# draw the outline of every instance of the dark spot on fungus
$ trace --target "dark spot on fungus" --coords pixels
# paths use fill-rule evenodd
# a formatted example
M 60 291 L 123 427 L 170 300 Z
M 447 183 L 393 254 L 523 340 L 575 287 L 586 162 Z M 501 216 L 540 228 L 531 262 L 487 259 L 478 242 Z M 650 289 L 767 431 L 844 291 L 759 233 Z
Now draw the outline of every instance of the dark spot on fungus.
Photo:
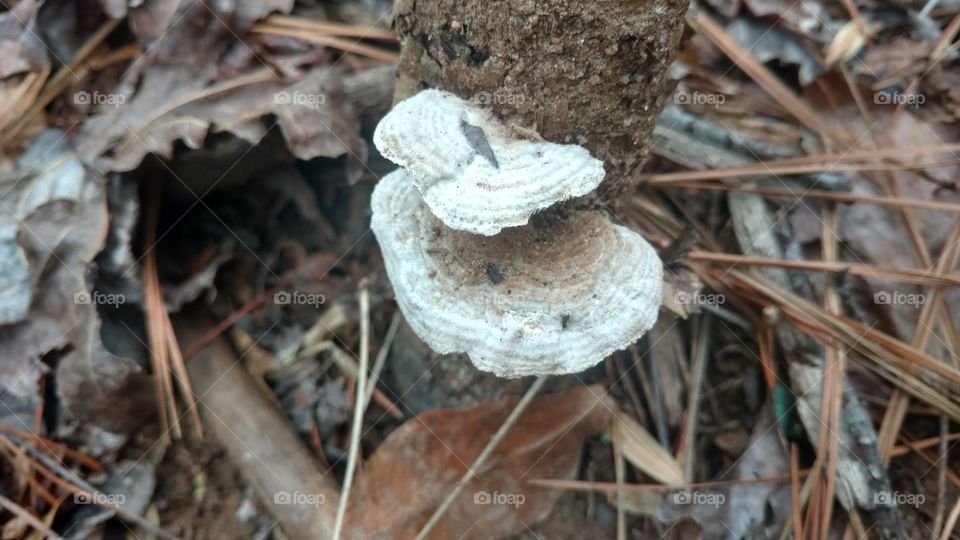
M 502 275 L 497 268 L 492 264 L 488 264 L 486 272 L 488 277 L 493 284 L 499 284 L 503 279 Z
M 478 154 L 486 158 L 495 168 L 499 168 L 499 164 L 490 146 L 486 136 L 481 128 L 470 124 L 461 119 L 460 127 L 462 132 L 473 149 Z
M 561 324 L 563 330 L 567 329 L 570 320 L 570 316 L 569 314 L 565 314 L 561 316 Z

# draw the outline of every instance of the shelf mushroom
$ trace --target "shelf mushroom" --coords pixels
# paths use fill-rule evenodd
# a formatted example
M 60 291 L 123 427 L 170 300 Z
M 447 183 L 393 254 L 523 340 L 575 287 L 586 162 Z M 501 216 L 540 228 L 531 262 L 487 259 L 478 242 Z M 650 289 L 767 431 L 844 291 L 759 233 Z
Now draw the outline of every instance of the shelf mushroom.
M 374 132 L 374 141 L 381 154 L 405 169 L 432 212 L 449 227 L 484 235 L 495 235 L 505 228 L 525 225 L 533 214 L 566 199 L 585 195 L 597 188 L 604 176 L 603 164 L 582 147 L 526 139 L 499 121 L 488 111 L 474 106 L 452 94 L 437 90 L 425 90 L 398 104 L 379 124 Z
M 662 264 L 651 246 L 638 234 L 612 223 L 599 212 L 580 211 L 560 222 L 511 228 L 490 237 L 449 228 L 433 214 L 403 168 L 381 178 L 372 196 L 372 227 L 383 252 L 386 269 L 395 291 L 397 302 L 413 330 L 433 349 L 441 353 L 465 352 L 479 369 L 509 378 L 533 375 L 575 373 L 591 367 L 611 353 L 636 341 L 655 324 L 661 301 Z

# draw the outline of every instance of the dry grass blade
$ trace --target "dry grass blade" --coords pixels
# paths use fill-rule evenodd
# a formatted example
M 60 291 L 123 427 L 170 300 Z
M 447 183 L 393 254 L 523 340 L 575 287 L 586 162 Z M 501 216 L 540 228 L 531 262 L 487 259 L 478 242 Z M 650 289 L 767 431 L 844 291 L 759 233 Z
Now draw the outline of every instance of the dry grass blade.
M 346 53 L 353 53 L 389 63 L 396 63 L 399 59 L 399 55 L 394 52 L 357 41 L 352 41 L 332 36 L 318 35 L 309 31 L 261 24 L 251 28 L 250 33 L 273 35 L 297 39 L 304 41 L 338 49 Z
M 124 19 L 107 19 L 100 27 L 75 53 L 69 65 L 64 66 L 48 81 L 45 76 L 40 79 L 47 83 L 40 95 L 33 101 L 33 105 L 19 120 L 14 126 L 0 137 L 0 145 L 4 145 L 12 140 L 27 126 L 31 123 L 36 116 L 71 84 L 68 78 L 72 76 L 81 77 L 85 76 L 87 71 L 81 67 L 87 59 L 106 39 Z M 80 81 L 73 81 L 74 84 Z
M 0 506 L 1 506 L 24 521 L 37 531 L 45 535 L 46 538 L 59 539 L 63 539 L 35 516 L 25 509 L 2 495 L 0 495 Z
M 785 198 L 797 200 L 804 198 L 846 203 L 859 203 L 874 204 L 885 206 L 937 210 L 960 213 L 960 204 L 941 201 L 934 201 L 899 197 L 877 196 L 847 193 L 840 193 L 812 190 L 801 192 L 782 189 L 760 187 L 745 185 L 732 185 L 703 182 L 679 182 L 670 184 L 670 188 L 683 188 L 718 191 L 732 191 L 754 193 L 770 197 Z
M 743 297 L 763 305 L 771 301 L 802 331 L 819 342 L 840 341 L 851 350 L 857 352 L 870 361 L 867 366 L 898 387 L 941 410 L 956 420 L 960 420 L 960 406 L 955 393 L 942 388 L 942 384 L 953 385 L 960 384 L 960 370 L 946 365 L 923 352 L 901 341 L 845 317 L 833 315 L 792 292 L 786 291 L 755 275 L 734 269 L 726 277 L 739 288 Z
M 731 254 L 712 253 L 701 251 L 691 251 L 689 255 L 690 260 L 709 263 L 726 263 L 728 268 L 733 268 L 739 266 L 758 266 L 841 273 L 925 285 L 960 286 L 960 275 L 941 274 L 934 272 L 918 270 L 910 270 L 855 263 L 843 263 L 832 261 L 790 261 L 757 257 L 742 256 Z
M 648 179 L 649 185 L 664 186 L 669 186 L 679 183 L 697 180 L 715 180 L 739 177 L 762 176 L 775 175 L 779 176 L 802 175 L 824 172 L 865 172 L 921 170 L 954 166 L 960 163 L 960 159 L 948 159 L 919 164 L 872 164 L 868 163 L 854 164 L 843 164 L 829 163 L 802 165 L 784 164 L 776 162 L 762 162 L 757 165 L 725 168 L 702 171 L 689 171 L 651 175 Z
M 334 540 L 338 540 L 341 534 L 350 494 L 360 453 L 360 440 L 366 401 L 367 371 L 369 363 L 370 319 L 370 307 L 368 283 L 364 277 L 358 285 L 358 299 L 360 314 L 360 324 L 359 367 L 356 379 L 356 386 L 354 412 L 351 432 L 347 467 L 338 507 L 333 535 Z
M 666 485 L 682 485 L 684 481 L 683 469 L 669 452 L 645 429 L 631 417 L 618 410 L 614 416 L 611 434 L 614 443 L 620 447 L 624 456 L 628 461 L 647 475 Z
M 839 447 L 843 393 L 844 363 L 846 352 L 842 347 L 833 344 L 826 347 L 826 355 L 821 415 L 826 421 L 820 433 L 820 443 L 818 447 L 818 462 L 826 463 L 826 483 L 820 490 L 816 485 L 813 489 L 821 495 L 818 513 L 823 516 L 819 522 L 818 538 L 827 539 L 834 503 L 839 462 Z M 836 234 L 837 214 L 835 206 L 831 206 L 825 209 L 821 236 L 822 250 L 826 262 L 835 262 L 839 254 L 839 247 Z M 824 307 L 832 316 L 841 314 L 840 298 L 833 280 L 827 280 L 827 286 L 824 297 Z
M 169 429 L 178 438 L 182 437 L 173 380 L 174 374 L 192 420 L 196 434 L 199 438 L 203 437 L 202 427 L 183 357 L 173 331 L 165 304 L 157 270 L 154 245 L 156 240 L 160 198 L 160 184 L 156 181 L 151 187 L 151 194 L 146 205 L 146 216 L 145 253 L 142 264 L 145 312 L 150 353 L 152 361 L 162 430 L 165 438 Z
M 263 24 L 305 30 L 327 35 L 391 41 L 397 41 L 398 37 L 394 32 L 376 27 L 369 27 L 338 23 L 331 21 L 319 21 L 289 16 L 273 15 L 263 19 Z

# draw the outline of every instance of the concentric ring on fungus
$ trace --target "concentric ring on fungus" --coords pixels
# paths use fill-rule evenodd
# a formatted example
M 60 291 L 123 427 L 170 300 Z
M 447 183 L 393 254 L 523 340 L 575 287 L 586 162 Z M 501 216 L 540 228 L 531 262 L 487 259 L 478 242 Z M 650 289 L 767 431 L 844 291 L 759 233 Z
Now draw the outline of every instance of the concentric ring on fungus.
M 580 372 L 594 365 L 611 353 L 634 342 L 654 325 L 661 302 L 662 265 L 653 248 L 637 233 L 613 224 L 599 212 L 578 212 L 560 223 L 540 228 L 531 225 L 506 230 L 494 237 L 482 236 L 447 228 L 432 214 L 402 168 L 382 178 L 372 194 L 372 227 L 383 252 L 386 269 L 395 291 L 398 304 L 415 332 L 439 353 L 466 352 L 477 367 L 503 377 Z
M 435 215 L 451 228 L 491 236 L 505 228 L 525 225 L 534 213 L 567 199 L 584 195 L 594 190 L 604 178 L 603 164 L 580 146 L 525 140 L 494 117 L 489 111 L 476 107 L 452 94 L 437 90 L 424 90 L 397 105 L 384 117 L 375 130 L 374 141 L 380 153 L 408 171 L 413 183 Z

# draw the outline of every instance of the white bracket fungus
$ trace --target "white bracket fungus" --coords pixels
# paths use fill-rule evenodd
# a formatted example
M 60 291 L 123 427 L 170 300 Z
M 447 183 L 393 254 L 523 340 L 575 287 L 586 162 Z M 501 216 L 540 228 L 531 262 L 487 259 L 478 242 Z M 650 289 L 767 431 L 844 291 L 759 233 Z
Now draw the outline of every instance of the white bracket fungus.
M 592 157 L 583 147 L 530 140 L 519 135 L 517 130 L 506 127 L 488 111 L 474 106 L 452 94 L 437 90 L 425 90 L 398 104 L 380 123 L 374 132 L 374 142 L 382 154 L 405 169 L 435 216 L 451 228 L 489 236 L 498 234 L 503 228 L 525 225 L 533 214 L 566 199 L 583 196 L 597 188 L 604 176 L 603 163 Z
M 561 222 L 541 227 L 532 225 L 508 229 L 495 236 L 481 236 L 445 227 L 411 183 L 415 181 L 402 169 L 389 174 L 378 183 L 372 197 L 372 228 L 379 242 L 398 303 L 414 332 L 439 353 L 466 352 L 477 367 L 503 377 L 572 373 L 588 369 L 614 351 L 633 343 L 654 325 L 661 304 L 662 264 L 651 246 L 638 234 L 614 224 L 598 212 L 577 212 Z

